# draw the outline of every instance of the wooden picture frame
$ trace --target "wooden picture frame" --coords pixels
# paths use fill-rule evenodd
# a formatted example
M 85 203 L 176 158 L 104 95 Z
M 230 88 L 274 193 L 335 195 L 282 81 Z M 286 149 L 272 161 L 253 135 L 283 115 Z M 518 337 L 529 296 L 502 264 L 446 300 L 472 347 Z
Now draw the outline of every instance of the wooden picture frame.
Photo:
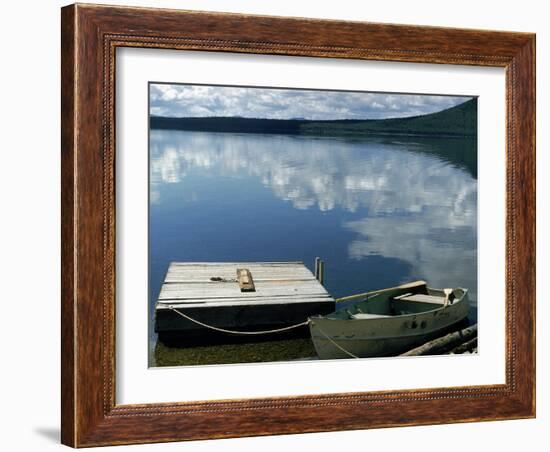
M 62 443 L 75 447 L 297 433 L 535 417 L 535 38 L 534 34 L 287 18 L 77 4 L 62 8 L 62 381 Z M 316 395 L 308 396 L 119 406 L 115 402 L 115 99 L 115 50 L 119 47 L 135 47 L 302 56 L 501 67 L 506 69 L 506 383 L 499 385 Z

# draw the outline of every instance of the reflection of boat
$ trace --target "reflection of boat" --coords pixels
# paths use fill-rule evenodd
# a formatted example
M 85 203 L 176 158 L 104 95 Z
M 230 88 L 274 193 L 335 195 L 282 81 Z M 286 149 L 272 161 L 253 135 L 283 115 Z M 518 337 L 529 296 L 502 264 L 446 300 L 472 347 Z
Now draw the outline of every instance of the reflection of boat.
M 347 297 L 337 301 L 349 303 L 348 305 L 328 315 L 311 317 L 309 326 L 312 339 L 318 355 L 321 359 L 330 359 L 356 357 L 370 357 L 393 356 L 411 349 L 441 334 L 467 317 L 469 306 L 467 289 L 430 289 L 423 280 L 400 286 Z

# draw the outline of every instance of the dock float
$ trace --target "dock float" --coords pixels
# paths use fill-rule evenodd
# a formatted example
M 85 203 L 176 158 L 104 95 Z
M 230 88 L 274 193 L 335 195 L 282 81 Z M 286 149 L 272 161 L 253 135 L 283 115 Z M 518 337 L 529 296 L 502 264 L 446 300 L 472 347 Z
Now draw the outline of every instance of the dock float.
M 308 336 L 307 325 L 294 330 L 293 326 L 307 321 L 309 316 L 329 314 L 335 310 L 335 300 L 328 293 L 321 283 L 302 262 L 172 262 L 169 267 L 155 306 L 155 330 L 161 342 L 171 346 L 183 346 L 214 341 L 231 342 L 239 338 L 257 336 L 262 340 L 279 339 L 285 332 Z M 257 334 L 263 331 L 274 331 L 273 333 Z

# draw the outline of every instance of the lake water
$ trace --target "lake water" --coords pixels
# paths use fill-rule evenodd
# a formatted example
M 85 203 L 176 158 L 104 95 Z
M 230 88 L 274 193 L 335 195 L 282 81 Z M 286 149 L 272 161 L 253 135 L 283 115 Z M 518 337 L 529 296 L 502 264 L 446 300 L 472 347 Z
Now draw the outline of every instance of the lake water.
M 154 306 L 170 261 L 302 261 L 313 271 L 314 258 L 319 255 L 325 262 L 325 287 L 332 296 L 339 297 L 390 286 L 416 279 L 426 279 L 431 287 L 467 287 L 473 307 L 470 318 L 475 319 L 477 302 L 477 174 L 475 141 L 470 139 L 395 137 L 351 139 L 347 138 L 152 130 L 150 134 L 150 182 L 149 265 L 150 357 L 156 340 L 152 325 Z

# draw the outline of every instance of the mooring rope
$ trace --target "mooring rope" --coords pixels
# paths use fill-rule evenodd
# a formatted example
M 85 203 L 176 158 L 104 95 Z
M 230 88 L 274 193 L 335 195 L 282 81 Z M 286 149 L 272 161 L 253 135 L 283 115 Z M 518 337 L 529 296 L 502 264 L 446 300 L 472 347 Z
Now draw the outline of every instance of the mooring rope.
M 167 308 L 173 311 L 182 317 L 196 324 L 209 329 L 220 332 L 239 335 L 255 335 L 277 333 L 286 331 L 308 325 L 311 321 L 309 319 L 303 322 L 281 328 L 261 331 L 241 331 L 224 329 L 203 323 L 187 315 L 170 305 L 166 305 Z M 320 333 L 336 347 L 347 355 L 358 360 L 360 358 L 342 347 L 326 334 L 325 334 L 323 330 L 317 327 Z
M 243 331 L 229 330 L 221 328 L 206 324 L 195 319 L 181 312 L 177 309 L 170 305 L 166 305 L 166 307 L 177 313 L 179 315 L 194 323 L 209 329 L 220 332 L 232 334 L 243 335 L 255 335 L 275 333 L 282 332 L 305 326 L 309 324 L 309 320 L 296 324 L 281 328 L 269 330 L 257 331 Z
M 349 356 L 356 359 L 360 359 L 359 357 L 348 351 L 335 342 L 335 341 L 326 334 L 325 334 L 323 330 L 317 326 L 317 328 L 322 335 L 327 339 L 335 346 L 343 352 Z

